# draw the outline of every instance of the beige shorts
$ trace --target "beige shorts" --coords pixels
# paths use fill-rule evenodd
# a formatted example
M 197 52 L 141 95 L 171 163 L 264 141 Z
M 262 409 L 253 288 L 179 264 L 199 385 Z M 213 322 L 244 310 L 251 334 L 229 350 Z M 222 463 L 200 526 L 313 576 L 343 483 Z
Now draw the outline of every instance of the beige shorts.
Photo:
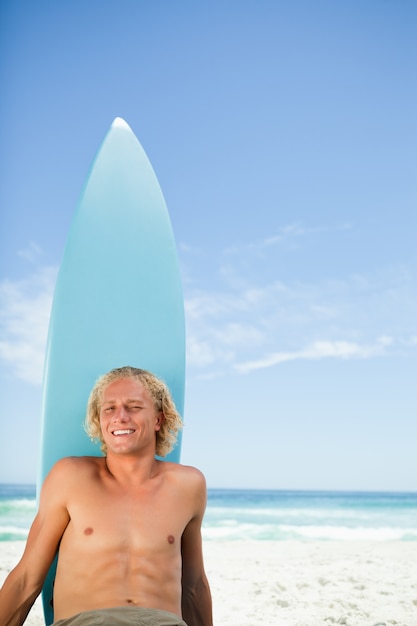
M 185 622 L 175 614 L 161 610 L 137 607 L 116 607 L 116 608 L 93 610 L 79 613 L 69 618 L 56 621 L 52 626 L 187 626 Z

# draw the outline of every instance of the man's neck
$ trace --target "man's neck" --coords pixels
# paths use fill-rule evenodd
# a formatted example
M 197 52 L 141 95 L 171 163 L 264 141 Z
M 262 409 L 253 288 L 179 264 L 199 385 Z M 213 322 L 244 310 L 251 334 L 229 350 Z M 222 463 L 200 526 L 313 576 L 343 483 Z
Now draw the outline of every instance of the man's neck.
M 135 455 L 116 455 L 109 453 L 105 459 L 106 467 L 108 472 L 117 482 L 126 487 L 132 486 L 137 487 L 145 484 L 157 475 L 160 462 L 153 456 L 140 457 Z

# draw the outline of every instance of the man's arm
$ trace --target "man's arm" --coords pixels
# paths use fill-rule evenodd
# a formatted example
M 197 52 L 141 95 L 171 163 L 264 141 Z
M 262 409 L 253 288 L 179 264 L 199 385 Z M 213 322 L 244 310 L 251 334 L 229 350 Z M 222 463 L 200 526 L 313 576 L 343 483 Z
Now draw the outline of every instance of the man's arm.
M 7 577 L 0 591 L 0 626 L 22 626 L 34 602 L 41 591 L 47 573 L 56 553 L 61 538 L 69 521 L 69 516 L 63 497 L 67 464 L 65 459 L 57 464 L 46 478 L 40 497 L 39 510 L 31 527 L 24 553 L 20 561 Z
M 182 617 L 188 626 L 212 626 L 212 603 L 210 589 L 204 568 L 202 547 L 201 526 L 206 504 L 206 490 L 205 481 L 202 475 L 198 474 L 197 494 L 196 496 L 197 510 L 196 514 L 188 524 L 182 536 Z

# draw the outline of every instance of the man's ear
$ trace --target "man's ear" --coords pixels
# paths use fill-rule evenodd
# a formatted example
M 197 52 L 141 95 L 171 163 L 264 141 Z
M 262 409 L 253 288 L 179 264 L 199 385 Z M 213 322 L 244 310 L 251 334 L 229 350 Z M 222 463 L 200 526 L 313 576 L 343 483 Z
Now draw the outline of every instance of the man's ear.
M 163 412 L 159 410 L 156 423 L 156 431 L 159 431 L 162 426 L 162 425 L 165 420 L 165 416 Z

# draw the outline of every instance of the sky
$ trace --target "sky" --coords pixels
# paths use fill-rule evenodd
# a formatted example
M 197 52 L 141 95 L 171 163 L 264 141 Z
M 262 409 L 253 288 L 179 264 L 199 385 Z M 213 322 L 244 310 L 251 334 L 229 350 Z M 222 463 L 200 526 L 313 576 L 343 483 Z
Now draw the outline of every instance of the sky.
M 202 469 L 209 487 L 232 488 L 417 491 L 417 244 L 417 4 L 412 0 L 94 0 L 2 0 L 0 9 L 0 391 L 3 424 L 0 442 L 0 482 L 35 482 L 39 452 L 43 362 L 54 284 L 74 211 L 94 155 L 115 117 L 120 116 L 132 127 L 154 167 L 170 213 L 180 261 L 186 315 L 187 367 L 182 462 Z

